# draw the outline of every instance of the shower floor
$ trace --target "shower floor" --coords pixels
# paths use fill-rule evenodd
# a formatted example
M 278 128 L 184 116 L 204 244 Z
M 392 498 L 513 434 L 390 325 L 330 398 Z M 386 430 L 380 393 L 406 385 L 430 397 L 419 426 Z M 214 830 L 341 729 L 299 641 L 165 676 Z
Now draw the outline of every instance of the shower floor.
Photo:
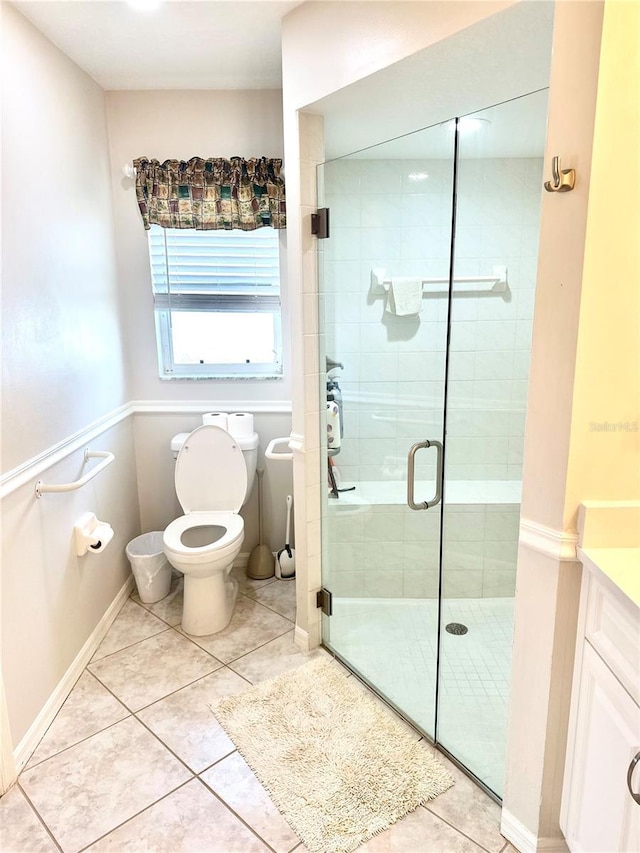
M 507 717 L 513 626 L 514 598 L 446 599 L 442 602 L 443 626 L 451 622 L 463 623 L 468 629 L 467 634 L 455 635 L 443 631 L 441 650 L 438 731 L 434 733 L 437 623 L 437 599 L 362 599 L 333 597 L 333 610 L 325 642 L 405 716 L 447 749 L 500 797 L 503 790 Z

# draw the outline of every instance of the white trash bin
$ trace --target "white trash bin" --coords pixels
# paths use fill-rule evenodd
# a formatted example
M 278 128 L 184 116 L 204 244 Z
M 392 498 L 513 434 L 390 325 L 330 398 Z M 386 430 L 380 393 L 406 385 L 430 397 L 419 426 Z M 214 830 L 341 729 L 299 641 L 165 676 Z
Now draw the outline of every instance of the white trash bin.
M 141 601 L 146 604 L 157 602 L 168 595 L 170 589 L 172 574 L 172 570 L 163 550 L 163 531 L 155 531 L 140 535 L 129 542 L 125 550 L 131 566 Z

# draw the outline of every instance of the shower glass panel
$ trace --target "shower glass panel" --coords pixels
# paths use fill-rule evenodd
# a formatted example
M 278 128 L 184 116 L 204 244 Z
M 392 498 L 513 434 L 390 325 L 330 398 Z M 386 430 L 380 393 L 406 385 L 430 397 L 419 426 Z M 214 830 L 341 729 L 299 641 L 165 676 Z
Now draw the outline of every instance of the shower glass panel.
M 455 249 L 447 380 L 442 576 L 442 606 L 439 663 L 437 741 L 496 794 L 502 796 L 511 655 L 526 398 L 536 275 L 547 102 L 546 89 L 460 119 L 457 165 Z M 473 275 L 480 279 L 474 287 L 456 284 Z
M 333 595 L 333 613 L 323 626 L 323 642 L 405 716 L 434 737 L 441 502 L 425 511 L 412 511 L 407 505 L 408 457 L 414 446 L 414 499 L 417 505 L 432 501 L 440 491 L 438 473 L 443 441 L 444 386 L 451 245 L 454 133 L 447 122 L 324 164 L 318 174 L 320 205 L 330 208 L 330 239 L 317 241 L 320 255 L 320 317 L 325 333 L 321 364 L 329 368 L 320 390 L 321 436 L 329 435 L 327 489 L 323 489 L 323 584 Z
M 319 241 L 321 364 L 328 366 L 320 387 L 321 432 L 327 464 L 327 488 L 322 488 L 322 585 L 332 593 L 333 615 L 323 618 L 323 642 L 393 706 L 496 796 L 502 797 L 521 485 L 521 468 L 534 301 L 547 105 L 546 89 L 326 163 L 318 170 L 320 205 L 330 208 L 330 238 Z

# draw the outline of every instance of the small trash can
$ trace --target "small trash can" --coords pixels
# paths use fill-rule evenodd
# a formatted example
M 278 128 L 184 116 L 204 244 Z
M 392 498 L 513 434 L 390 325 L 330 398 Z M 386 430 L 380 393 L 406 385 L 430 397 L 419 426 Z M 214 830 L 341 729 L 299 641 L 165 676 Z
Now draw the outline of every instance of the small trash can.
M 163 550 L 163 531 L 155 531 L 140 535 L 129 542 L 125 550 L 131 566 L 141 601 L 146 604 L 154 603 L 167 596 L 170 589 L 172 574 L 171 566 L 167 560 Z

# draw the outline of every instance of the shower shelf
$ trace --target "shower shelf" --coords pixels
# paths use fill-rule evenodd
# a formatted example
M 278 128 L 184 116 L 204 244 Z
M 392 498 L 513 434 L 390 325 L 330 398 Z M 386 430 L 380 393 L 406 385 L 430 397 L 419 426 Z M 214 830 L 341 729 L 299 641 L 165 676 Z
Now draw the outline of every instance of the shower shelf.
M 382 295 L 388 292 L 392 283 L 421 281 L 424 295 L 447 293 L 449 288 L 449 278 L 423 278 L 415 277 L 387 276 L 384 269 L 371 269 L 371 293 L 375 295 Z M 507 266 L 493 266 L 493 276 L 472 276 L 454 278 L 454 293 L 490 293 L 501 294 L 507 292 Z

